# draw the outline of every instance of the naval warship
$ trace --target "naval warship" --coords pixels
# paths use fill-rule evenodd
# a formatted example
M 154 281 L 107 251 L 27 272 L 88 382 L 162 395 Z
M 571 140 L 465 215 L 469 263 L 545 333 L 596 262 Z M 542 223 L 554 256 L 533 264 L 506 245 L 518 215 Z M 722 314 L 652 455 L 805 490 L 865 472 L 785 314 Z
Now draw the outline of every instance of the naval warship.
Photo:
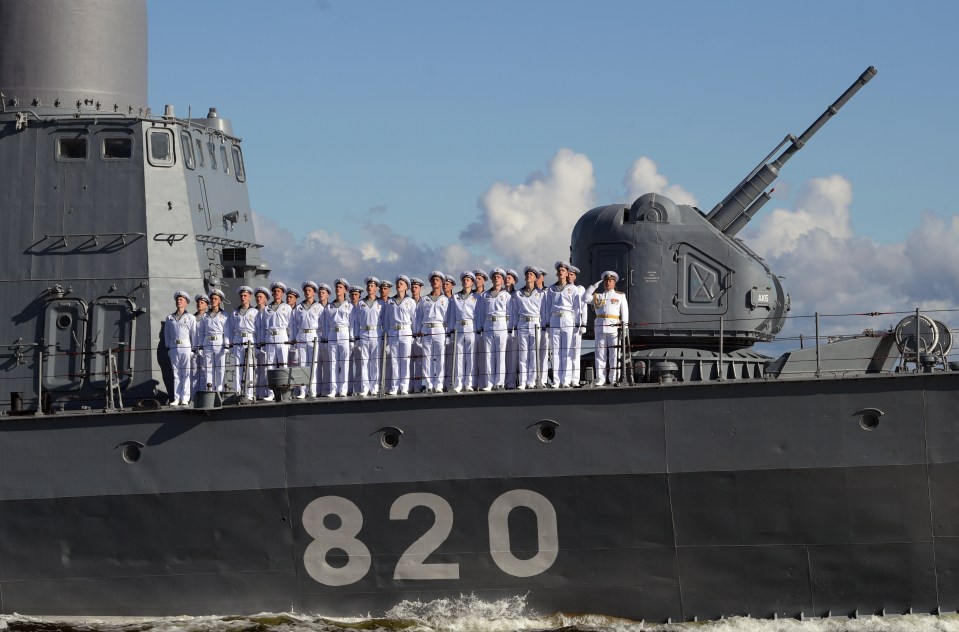
M 655 194 L 586 211 L 571 234 L 571 257 L 589 281 L 608 268 L 620 271 L 633 320 L 622 334 L 624 379 L 617 387 L 291 401 L 280 372 L 271 375 L 278 400 L 249 406 L 213 396 L 190 410 L 168 408 L 171 374 L 160 331 L 175 289 L 221 288 L 232 298 L 240 285 L 261 285 L 270 275 L 252 221 L 241 143 L 228 120 L 212 109 L 202 118 L 147 107 L 146 0 L 3 0 L 0 4 L 0 212 L 4 221 L 0 291 L 2 376 L 0 430 L 0 611 L 26 614 L 109 615 L 235 614 L 290 611 L 341 616 L 381 613 L 398 603 L 471 595 L 484 600 L 523 596 L 536 611 L 590 612 L 653 621 L 955 611 L 959 603 L 959 379 L 948 326 L 917 311 L 892 331 L 812 343 L 773 360 L 754 350 L 755 343 L 773 340 L 786 323 L 790 300 L 778 276 L 736 235 L 768 198 L 779 169 L 876 73 L 871 67 L 801 136 L 787 138 L 709 213 Z

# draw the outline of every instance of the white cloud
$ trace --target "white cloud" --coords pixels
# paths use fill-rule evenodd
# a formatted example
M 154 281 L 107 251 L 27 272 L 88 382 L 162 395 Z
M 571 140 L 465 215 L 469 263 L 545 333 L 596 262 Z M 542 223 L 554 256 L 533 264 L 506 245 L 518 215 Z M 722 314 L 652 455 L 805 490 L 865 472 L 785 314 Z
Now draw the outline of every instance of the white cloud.
M 670 185 L 667 178 L 658 172 L 658 168 L 655 162 L 648 157 L 642 156 L 635 161 L 625 174 L 623 184 L 627 191 L 627 204 L 647 193 L 654 193 L 664 195 L 678 204 L 684 204 L 692 206 L 698 206 L 696 197 L 678 185 Z
M 552 261 L 568 258 L 569 252 L 569 237 L 575 223 L 592 205 L 595 182 L 592 163 L 586 156 L 565 148 L 558 151 L 549 162 L 545 174 L 536 173 L 529 176 L 525 183 L 517 185 L 499 182 L 492 185 L 479 199 L 480 216 L 459 236 L 464 243 L 488 252 L 502 261 L 499 265 L 519 266 L 529 264 L 549 266 Z

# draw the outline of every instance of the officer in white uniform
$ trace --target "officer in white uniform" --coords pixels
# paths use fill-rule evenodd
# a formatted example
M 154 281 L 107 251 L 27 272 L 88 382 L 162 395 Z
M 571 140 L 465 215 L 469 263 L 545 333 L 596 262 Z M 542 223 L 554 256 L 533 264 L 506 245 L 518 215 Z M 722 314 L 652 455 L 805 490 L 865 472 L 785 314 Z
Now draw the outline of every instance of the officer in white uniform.
M 382 305 L 378 298 L 379 279 L 371 276 L 365 279 L 367 293 L 354 308 L 352 313 L 353 331 L 359 368 L 358 382 L 355 393 L 361 397 L 378 394 L 379 380 L 379 371 L 381 363 L 381 327 Z
M 176 310 L 166 317 L 163 330 L 164 334 L 164 341 L 168 351 L 173 371 L 173 391 L 170 406 L 186 405 L 190 404 L 191 372 L 191 359 L 195 343 L 197 324 L 195 316 L 185 311 L 190 301 L 189 295 L 183 291 L 177 291 L 174 295 Z
M 605 271 L 599 281 L 587 288 L 585 298 L 593 307 L 595 315 L 594 325 L 595 341 L 595 363 L 596 371 L 595 386 L 618 383 L 619 377 L 619 337 L 623 327 L 628 325 L 629 320 L 628 305 L 625 294 L 614 289 L 619 278 L 615 271 Z M 604 286 L 602 291 L 596 291 L 600 283 Z
M 433 292 L 421 298 L 417 308 L 417 319 L 423 352 L 424 383 L 427 392 L 443 392 L 445 361 L 444 355 L 450 300 L 443 292 L 443 285 L 445 281 L 445 274 L 439 271 L 433 271 L 428 278 Z
M 571 265 L 569 269 L 569 283 L 573 285 L 580 295 L 580 309 L 578 313 L 574 332 L 573 373 L 572 382 L 573 386 L 579 387 L 581 383 L 580 368 L 583 335 L 585 334 L 587 318 L 587 303 L 584 299 L 586 288 L 575 283 L 580 270 L 575 266 Z
M 473 392 L 476 329 L 475 312 L 479 301 L 477 295 L 473 290 L 475 282 L 475 274 L 467 270 L 462 272 L 460 276 L 462 287 L 461 291 L 453 295 L 451 325 L 454 332 L 454 342 L 453 391 L 459 393 L 464 389 L 468 392 Z
M 511 300 L 512 320 L 514 327 L 517 347 L 518 389 L 535 388 L 538 378 L 537 370 L 543 295 L 543 291 L 536 288 L 537 269 L 531 265 L 524 268 L 525 286 L 514 291 Z
M 198 337 L 202 345 L 204 374 L 200 382 L 204 389 L 219 392 L 224 391 L 226 354 L 226 341 L 225 337 L 228 321 L 228 317 L 222 308 L 225 294 L 218 288 L 211 291 L 210 296 L 211 306 L 198 325 Z
M 244 285 L 237 290 L 240 304 L 232 313 L 228 322 L 226 336 L 231 348 L 234 361 L 234 391 L 244 399 L 252 401 L 255 396 L 254 388 L 255 382 L 255 337 L 257 316 L 258 312 L 250 303 L 252 297 L 253 289 L 249 286 Z
M 505 270 L 496 267 L 490 272 L 493 285 L 492 289 L 484 293 L 477 308 L 477 317 L 483 333 L 484 379 L 482 390 L 486 391 L 503 389 L 505 385 L 505 374 L 506 346 L 509 330 L 512 324 L 510 320 L 510 295 L 505 289 Z
M 317 380 L 319 373 L 318 359 L 321 322 L 324 311 L 323 307 L 317 300 L 318 284 L 313 281 L 308 280 L 301 285 L 305 299 L 297 305 L 293 313 L 292 326 L 292 335 L 297 349 L 296 358 L 297 366 L 308 368 L 308 377 L 305 385 L 297 387 L 295 396 L 299 399 L 303 399 L 308 395 L 312 398 L 317 396 Z
M 557 276 L 557 282 L 547 288 L 543 303 L 543 320 L 549 322 L 550 334 L 550 344 L 553 360 L 553 374 L 550 386 L 555 388 L 572 386 L 572 356 L 575 348 L 573 334 L 580 308 L 580 294 L 568 281 L 569 264 L 559 260 L 555 265 Z
M 410 278 L 402 274 L 396 277 L 396 284 L 397 294 L 390 299 L 384 324 L 388 337 L 389 352 L 391 368 L 391 380 L 389 390 L 390 395 L 402 394 L 408 395 L 410 387 L 410 374 L 414 327 L 416 316 L 417 304 L 407 292 L 410 286 Z
M 344 278 L 337 278 L 334 283 L 336 298 L 326 307 L 326 337 L 328 341 L 331 364 L 327 397 L 347 397 L 349 390 L 350 364 L 352 341 L 352 314 L 354 307 L 346 295 L 349 284 Z

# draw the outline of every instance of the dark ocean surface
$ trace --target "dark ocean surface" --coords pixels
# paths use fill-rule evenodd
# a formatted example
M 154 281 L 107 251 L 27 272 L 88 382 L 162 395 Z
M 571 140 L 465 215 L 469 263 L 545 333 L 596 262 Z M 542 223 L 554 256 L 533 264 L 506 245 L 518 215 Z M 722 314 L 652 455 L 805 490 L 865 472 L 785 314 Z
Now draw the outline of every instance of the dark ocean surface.
M 858 618 L 836 617 L 801 621 L 796 619 L 761 620 L 738 617 L 718 621 L 675 623 L 671 624 L 640 622 L 593 615 L 542 614 L 530 611 L 521 597 L 489 603 L 467 595 L 455 600 L 441 600 L 427 603 L 405 602 L 395 607 L 383 618 L 328 619 L 321 616 L 287 613 L 226 617 L 111 618 L 104 619 L 59 617 L 44 618 L 15 615 L 0 615 L 0 629 L 21 632 L 154 632 L 284 632 L 288 631 L 343 632 L 367 631 L 438 632 L 633 632 L 650 631 L 673 632 L 959 632 L 959 615 L 914 615 Z

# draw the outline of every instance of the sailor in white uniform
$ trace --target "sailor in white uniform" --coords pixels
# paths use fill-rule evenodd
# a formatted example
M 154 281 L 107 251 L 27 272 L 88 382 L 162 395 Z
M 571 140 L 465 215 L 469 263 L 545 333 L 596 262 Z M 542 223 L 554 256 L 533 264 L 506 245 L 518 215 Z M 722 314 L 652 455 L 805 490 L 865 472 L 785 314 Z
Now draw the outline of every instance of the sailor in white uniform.
M 350 284 L 343 278 L 337 278 L 334 283 L 336 299 L 327 305 L 325 317 L 326 325 L 326 337 L 328 341 L 330 358 L 330 370 L 327 397 L 347 397 L 349 388 L 351 348 L 352 344 L 352 314 L 354 307 L 347 297 L 347 290 Z
M 605 271 L 600 280 L 586 289 L 585 298 L 593 307 L 595 315 L 594 325 L 595 341 L 595 363 L 596 371 L 595 386 L 602 386 L 619 382 L 619 363 L 618 354 L 622 329 L 629 321 L 628 305 L 625 294 L 614 289 L 619 278 L 615 271 Z M 604 285 L 602 291 L 596 291 L 600 284 Z
M 289 347 L 289 326 L 292 315 L 292 309 L 285 301 L 287 287 L 281 282 L 272 282 L 270 287 L 274 301 L 264 309 L 264 333 L 265 347 L 269 368 L 285 367 L 288 363 Z
M 505 271 L 499 267 L 490 271 L 493 288 L 482 295 L 477 308 L 477 320 L 481 325 L 483 336 L 484 371 L 485 379 L 481 388 L 485 391 L 503 389 L 505 385 L 505 373 L 506 345 L 510 325 L 510 296 L 505 289 Z
M 176 310 L 166 317 L 163 330 L 164 334 L 164 341 L 168 351 L 173 371 L 173 391 L 170 406 L 186 405 L 190 404 L 191 374 L 191 359 L 195 342 L 197 325 L 195 316 L 185 311 L 190 301 L 189 295 L 183 291 L 177 291 L 174 295 Z
M 420 392 L 425 388 L 424 383 L 425 379 L 423 342 L 419 332 L 420 328 L 418 320 L 414 318 L 413 327 L 413 340 L 411 354 L 411 367 L 410 371 L 411 379 L 411 390 L 414 392 Z M 410 288 L 410 296 L 417 306 L 417 308 L 422 298 L 422 290 L 425 284 L 421 279 L 412 276 Z
M 467 270 L 462 272 L 460 276 L 462 287 L 461 291 L 453 295 L 451 325 L 454 332 L 454 338 L 453 391 L 459 393 L 464 389 L 468 392 L 473 391 L 476 329 L 475 316 L 475 311 L 479 301 L 477 295 L 473 290 L 475 279 L 475 274 Z
M 297 366 L 308 368 L 308 377 L 306 383 L 302 386 L 297 387 L 295 396 L 299 399 L 303 399 L 308 395 L 312 398 L 317 397 L 317 381 L 319 374 L 319 340 L 321 336 L 322 320 L 325 308 L 317 301 L 318 284 L 309 280 L 302 283 L 302 288 L 305 299 L 297 305 L 293 313 L 292 335 L 296 345 L 297 352 L 296 356 Z
M 193 353 L 191 357 L 191 398 L 197 391 L 206 389 L 204 380 L 206 379 L 205 362 L 203 351 L 203 342 L 199 335 L 199 329 L 205 315 L 209 308 L 210 302 L 208 295 L 200 293 L 194 296 L 194 302 L 197 308 L 196 312 L 193 313 L 197 323 L 197 337 L 194 341 L 193 348 Z
M 537 371 L 543 295 L 543 291 L 536 288 L 537 269 L 532 266 L 526 266 L 524 273 L 526 284 L 522 287 L 514 291 L 510 302 L 517 346 L 518 389 L 535 388 L 538 378 Z
M 266 309 L 270 294 L 270 290 L 262 286 L 257 286 L 254 295 L 256 303 L 255 309 L 257 309 L 255 335 L 255 344 L 257 349 L 256 360 L 256 391 L 257 397 L 265 401 L 274 401 L 274 395 L 267 383 L 267 372 L 269 361 L 266 347 L 268 337 L 265 326 L 266 320 Z
M 318 368 L 316 380 L 318 395 L 328 395 L 331 365 L 328 341 L 326 337 L 326 316 L 330 298 L 332 294 L 332 290 L 328 284 L 321 282 L 318 286 L 318 302 L 321 310 L 321 314 L 318 323 L 318 334 L 320 338 L 318 347 L 319 351 L 316 362 Z
M 253 289 L 249 286 L 244 285 L 237 290 L 240 304 L 232 313 L 229 320 L 226 335 L 231 347 L 234 364 L 234 391 L 246 400 L 253 400 L 255 396 L 254 388 L 255 382 L 255 339 L 257 310 L 249 304 L 252 297 Z
M 539 352 L 539 374 L 537 377 L 537 387 L 542 387 L 546 385 L 549 367 L 549 344 L 550 340 L 549 319 L 541 317 L 540 329 Z M 545 278 L 547 273 L 546 269 L 540 267 L 536 267 L 536 288 L 541 292 L 546 292 L 546 282 Z
M 384 325 L 388 336 L 389 353 L 391 368 L 391 380 L 389 388 L 389 395 L 401 394 L 405 396 L 409 393 L 414 324 L 416 318 L 417 304 L 407 292 L 410 286 L 410 279 L 405 275 L 399 275 L 396 279 L 396 285 L 397 293 L 390 300 Z
M 444 376 L 444 355 L 450 300 L 443 293 L 444 273 L 434 270 L 429 276 L 432 292 L 422 297 L 417 307 L 417 319 L 423 353 L 424 383 L 427 392 L 442 392 Z
M 210 296 L 211 306 L 198 325 L 198 337 L 202 346 L 204 375 L 201 380 L 202 390 L 209 390 L 220 392 L 224 391 L 226 351 L 226 333 L 228 318 L 222 307 L 225 296 L 221 289 L 212 289 Z
M 574 287 L 568 283 L 568 274 L 569 264 L 559 260 L 555 265 L 557 276 L 557 282 L 547 288 L 543 303 L 543 321 L 548 320 L 550 331 L 550 344 L 553 360 L 553 374 L 550 386 L 555 388 L 572 386 L 572 356 L 575 348 L 573 334 L 580 308 L 580 295 Z
M 379 381 L 377 385 L 377 393 L 381 393 L 385 394 L 388 390 L 392 379 L 390 370 L 389 347 L 387 336 L 386 321 L 388 312 L 390 308 L 391 295 L 393 287 L 393 282 L 387 279 L 381 279 L 379 286 L 379 296 L 378 300 L 381 305 L 380 328 L 380 343 L 381 349 L 379 363 Z
M 288 287 L 286 291 L 286 302 L 290 307 L 291 311 L 289 323 L 287 327 L 288 345 L 288 349 L 287 362 L 289 366 L 299 366 L 297 356 L 299 350 L 295 342 L 296 338 L 294 334 L 294 322 L 297 304 L 301 296 L 300 292 L 294 287 Z
M 517 343 L 515 323 L 509 329 L 506 347 L 505 372 L 505 387 L 508 389 L 515 389 L 518 383 L 517 378 Z M 519 277 L 518 272 L 510 268 L 506 268 L 506 273 L 504 289 L 511 298 L 511 302 Z
M 573 373 L 572 382 L 573 386 L 579 387 L 581 383 L 580 367 L 582 348 L 582 340 L 586 330 L 587 314 L 587 308 L 588 304 L 584 299 L 586 288 L 575 283 L 580 270 L 575 266 L 571 265 L 569 269 L 569 283 L 572 284 L 580 296 L 580 310 L 578 314 L 574 331 Z
M 367 294 L 357 304 L 352 311 L 353 336 L 356 342 L 356 351 L 359 368 L 358 382 L 356 386 L 356 394 L 361 397 L 378 394 L 380 378 L 379 371 L 381 364 L 381 319 L 383 306 L 378 297 L 379 279 L 371 276 L 365 278 Z
M 484 385 L 485 375 L 485 365 L 482 334 L 478 331 L 482 328 L 482 323 L 477 321 L 476 326 L 477 333 L 475 339 L 475 348 L 473 362 L 473 383 L 475 388 L 479 389 Z M 488 272 L 482 269 L 477 268 L 472 271 L 475 279 L 475 284 L 473 292 L 478 300 L 482 297 L 486 290 L 486 285 L 489 278 Z

